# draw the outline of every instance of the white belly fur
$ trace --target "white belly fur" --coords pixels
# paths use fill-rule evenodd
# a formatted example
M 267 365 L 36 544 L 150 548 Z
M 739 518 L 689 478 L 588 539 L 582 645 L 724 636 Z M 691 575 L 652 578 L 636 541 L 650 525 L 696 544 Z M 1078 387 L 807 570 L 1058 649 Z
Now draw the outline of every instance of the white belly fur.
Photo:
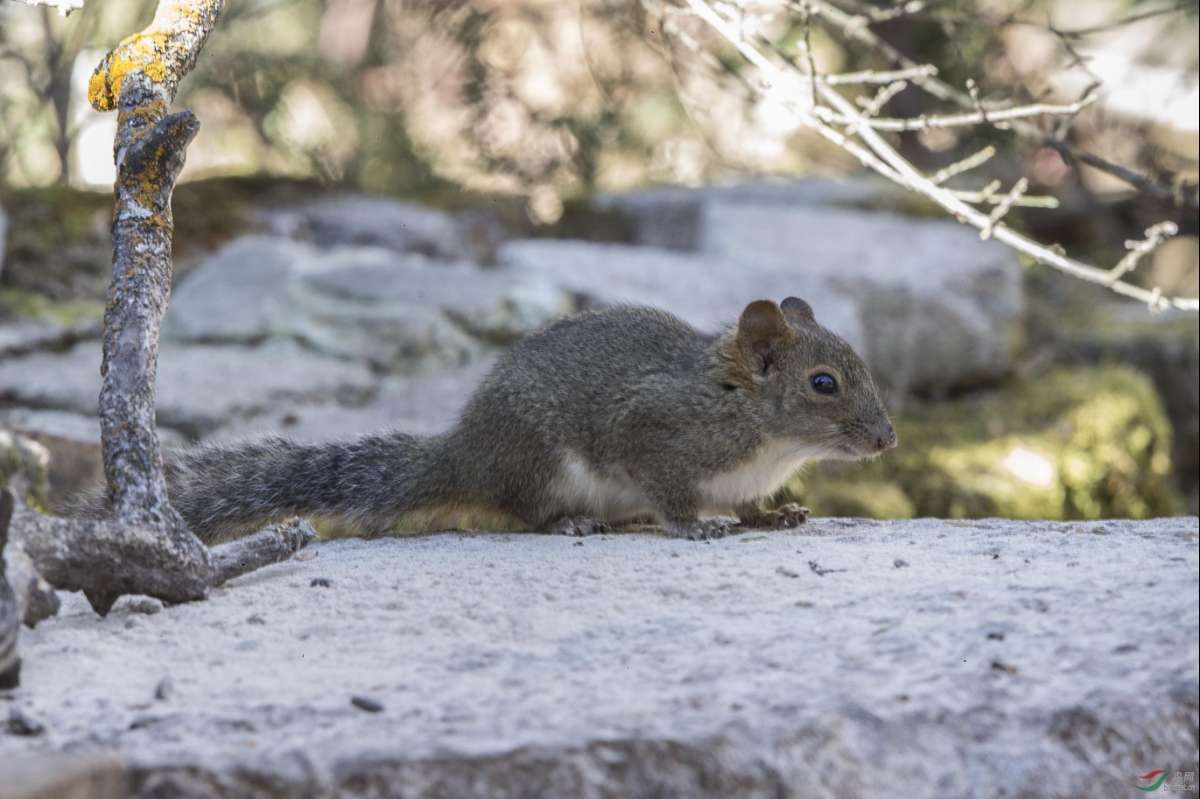
M 592 516 L 599 519 L 615 521 L 651 513 L 653 509 L 647 497 L 631 479 L 624 477 L 599 475 L 581 456 L 569 451 L 563 458 L 562 470 L 553 488 L 563 505 L 575 512 Z
M 774 440 L 761 447 L 752 457 L 728 471 L 704 480 L 700 485 L 703 509 L 712 512 L 728 512 L 741 503 L 752 502 L 774 493 L 809 459 L 818 453 L 798 443 Z M 574 512 L 612 521 L 650 514 L 655 510 L 643 491 L 627 476 L 598 474 L 579 454 L 568 452 L 563 459 L 562 469 L 553 489 L 563 506 Z
M 774 493 L 811 458 L 818 454 L 816 450 L 797 443 L 779 439 L 768 442 L 747 460 L 726 472 L 717 475 L 702 482 L 700 488 L 704 501 L 704 509 L 712 511 L 727 511 L 743 503 L 756 501 Z

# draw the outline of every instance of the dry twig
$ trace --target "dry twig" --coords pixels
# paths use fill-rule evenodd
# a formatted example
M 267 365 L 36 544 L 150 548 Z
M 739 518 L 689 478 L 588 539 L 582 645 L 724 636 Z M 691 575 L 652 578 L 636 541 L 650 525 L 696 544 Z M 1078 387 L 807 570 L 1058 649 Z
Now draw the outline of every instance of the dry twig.
M 1036 261 L 1091 283 L 1108 287 L 1116 293 L 1145 303 L 1154 310 L 1177 309 L 1192 311 L 1200 310 L 1200 302 L 1195 298 L 1165 297 L 1159 289 L 1146 289 L 1112 277 L 1112 272 L 1071 258 L 1054 248 L 1043 245 L 1007 227 L 1001 220 L 1011 207 L 1018 203 L 1027 184 L 1022 180 L 1008 193 L 992 204 L 997 207 L 987 214 L 969 204 L 963 193 L 950 190 L 920 172 L 880 135 L 869 115 L 863 113 L 829 84 L 813 80 L 817 97 L 827 108 L 797 101 L 792 106 L 801 119 L 820 135 L 858 159 L 861 163 L 904 188 L 927 197 L 961 222 L 977 228 L 985 238 L 993 237 Z M 780 67 L 742 34 L 740 29 L 705 0 L 681 0 L 684 6 L 736 49 L 760 74 L 765 85 L 788 85 L 789 79 L 796 80 L 787 70 L 805 68 L 793 62 Z M 983 108 L 976 97 L 962 95 L 975 110 L 971 114 L 977 122 L 994 121 L 1004 110 Z M 829 4 L 805 1 L 804 5 L 824 14 Z M 951 100 L 955 96 L 942 83 L 930 93 L 939 92 Z M 979 201 L 992 202 L 995 196 L 986 189 Z M 905 59 L 901 66 L 912 68 L 921 66 Z M 849 30 L 866 30 L 860 25 L 850 24 Z
M 1169 202 L 1181 208 L 1200 209 L 1200 192 L 1196 184 L 1176 186 L 1169 185 L 1080 149 L 1058 135 L 1049 135 L 1042 129 L 1022 119 L 1009 121 L 1012 130 L 1027 139 L 1054 148 L 1068 163 L 1079 162 L 1115 177 L 1141 193 Z M 915 69 L 924 66 L 910 58 L 869 29 L 869 25 L 874 21 L 864 14 L 851 14 L 824 0 L 806 0 L 806 5 L 813 16 L 823 20 L 846 38 L 876 53 L 893 66 L 906 69 Z M 912 76 L 912 82 L 936 99 L 953 103 L 964 109 L 978 110 L 977 99 L 951 86 L 933 75 Z M 789 7 L 795 8 L 795 0 L 791 0 Z
M 223 0 L 162 0 L 149 28 L 128 38 L 106 56 L 89 83 L 89 98 L 98 110 L 118 109 L 118 125 L 114 148 L 117 173 L 113 226 L 113 270 L 104 322 L 102 381 L 99 407 L 104 465 L 113 515 L 111 519 L 87 520 L 49 517 L 19 506 L 15 509 L 7 554 L 29 560 L 35 573 L 57 588 L 82 591 L 98 613 L 106 613 L 121 594 L 146 594 L 173 603 L 203 598 L 211 587 L 244 572 L 288 557 L 315 536 L 307 523 L 293 522 L 271 527 L 252 537 L 211 551 L 192 534 L 168 500 L 154 413 L 159 329 L 170 292 L 172 230 L 171 195 L 188 146 L 200 126 L 191 111 L 167 114 L 179 81 L 191 68 L 224 6 Z M 13 603 L 0 595 L 0 619 L 8 619 L 7 610 L 24 605 L 36 580 L 22 577 Z

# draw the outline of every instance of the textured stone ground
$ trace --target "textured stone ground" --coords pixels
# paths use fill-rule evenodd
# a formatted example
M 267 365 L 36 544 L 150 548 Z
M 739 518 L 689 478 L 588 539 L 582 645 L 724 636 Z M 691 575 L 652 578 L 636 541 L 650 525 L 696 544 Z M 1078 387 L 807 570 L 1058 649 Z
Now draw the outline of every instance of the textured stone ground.
M 160 610 L 153 603 L 123 601 L 107 619 L 97 619 L 73 596 L 61 616 L 23 634 L 24 686 L 0 697 L 0 787 L 19 765 L 28 797 L 39 757 L 70 751 L 100 797 L 124 779 L 142 795 L 486 797 L 1078 797 L 1132 797 L 1135 776 L 1154 769 L 1196 770 L 1198 709 L 1198 521 L 1193 517 L 1146 522 L 1060 523 L 817 520 L 798 532 L 745 534 L 706 544 L 628 533 L 580 539 L 531 535 L 457 535 L 328 543 L 220 589 L 206 602 Z M 54 760 L 52 775 L 71 772 Z

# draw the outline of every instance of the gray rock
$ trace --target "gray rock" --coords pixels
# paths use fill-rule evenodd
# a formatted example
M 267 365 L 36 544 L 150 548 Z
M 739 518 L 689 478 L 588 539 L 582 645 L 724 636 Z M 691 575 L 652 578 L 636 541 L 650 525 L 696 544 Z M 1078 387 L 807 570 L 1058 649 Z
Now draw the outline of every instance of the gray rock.
M 130 781 L 125 766 L 117 756 L 97 752 L 85 754 L 37 754 L 0 765 L 0 784 L 4 785 L 5 799 L 126 799 L 130 794 Z
M 81 491 L 103 484 L 104 476 L 99 424 L 96 416 L 66 411 L 15 408 L 0 411 L 0 428 L 6 428 L 25 436 L 43 446 L 49 454 L 47 504 L 52 511 L 63 511 L 69 507 L 69 501 Z M 165 447 L 181 446 L 187 440 L 175 430 L 159 425 L 158 432 L 160 440 Z
M 39 499 L 44 499 L 47 489 L 47 476 L 50 456 L 46 448 L 36 441 L 0 426 L 0 488 L 11 485 L 22 494 L 31 494 Z
M 314 255 L 311 246 L 281 238 L 262 236 L 244 236 L 232 241 L 192 269 L 174 290 L 163 326 L 163 337 L 184 341 L 253 343 L 275 334 L 290 335 L 289 317 L 293 300 L 287 289 L 292 271 L 304 268 Z
M 659 248 L 563 240 L 537 239 L 508 242 L 497 251 L 498 268 L 518 279 L 530 276 L 553 283 L 580 298 L 585 306 L 601 306 L 627 304 L 650 305 L 670 311 L 704 331 L 717 332 L 737 322 L 738 316 L 748 302 L 765 296 L 780 300 L 792 293 L 806 297 L 817 310 L 818 319 L 860 349 L 866 341 L 855 302 L 836 289 L 788 269 L 744 267 L 728 259 L 681 253 Z
M 276 433 L 301 441 L 316 442 L 342 440 L 393 429 L 420 435 L 430 435 L 445 431 L 456 421 L 461 410 L 492 363 L 489 357 L 463 367 L 404 377 L 390 377 L 380 383 L 377 395 L 364 405 L 349 407 L 333 402 L 311 404 L 285 403 L 262 414 L 237 419 L 205 436 L 206 441 L 236 440 Z
M 797 181 L 763 181 L 693 188 L 674 186 L 625 193 L 600 195 L 592 204 L 600 211 L 614 213 L 623 221 L 635 244 L 686 250 L 698 249 L 708 220 L 706 210 L 710 204 L 794 207 L 798 205 L 834 206 L 875 204 L 890 196 L 887 185 L 868 179 L 806 179 Z
M 511 241 L 498 250 L 497 261 L 514 274 L 542 276 L 594 303 L 643 303 L 666 308 L 706 330 L 733 323 L 747 301 L 764 297 L 780 300 L 789 295 L 803 296 L 814 307 L 818 320 L 844 337 L 863 354 L 886 391 L 897 393 L 914 390 L 933 394 L 995 380 L 1010 371 L 1023 303 L 1020 269 L 1009 251 L 950 223 L 924 221 L 882 212 L 781 205 L 742 205 L 707 200 L 702 206 L 695 253 L 626 245 L 560 240 Z
M 29 316 L 0 307 L 0 358 L 12 357 L 36 351 L 64 347 L 83 339 L 99 337 L 101 330 L 100 317 L 102 308 L 97 302 L 94 315 L 90 306 L 86 312 L 81 312 L 82 303 L 68 304 L 72 306 L 67 313 L 61 313 L 64 309 L 48 301 L 43 301 L 44 307 L 36 310 Z
M 699 252 L 734 260 L 741 268 L 773 269 L 796 272 L 840 290 L 857 301 L 866 334 L 868 361 L 881 367 L 891 389 L 911 387 L 934 393 L 997 379 L 1010 371 L 1024 302 L 1020 268 L 1013 253 L 998 242 L 981 242 L 974 231 L 949 222 L 921 220 L 890 213 L 825 208 L 744 206 L 714 202 L 705 207 Z
M 549 284 L 507 281 L 495 272 L 463 262 L 447 263 L 373 247 L 342 247 L 326 250 L 278 238 L 252 236 L 238 239 L 197 267 L 177 290 L 164 324 L 164 334 L 172 339 L 195 342 L 253 342 L 272 337 L 293 338 L 320 352 L 367 362 L 377 369 L 404 372 L 440 365 L 459 364 L 477 357 L 489 344 L 506 343 L 571 309 L 569 297 Z
M 54 346 L 62 340 L 63 332 L 61 327 L 48 320 L 24 319 L 0 320 L 0 357 L 7 357 Z
M 163 345 L 159 358 L 157 406 L 159 423 L 194 436 L 227 423 L 236 416 L 262 412 L 288 400 L 319 400 L 339 399 L 353 403 L 367 400 L 374 390 L 375 380 L 366 367 L 312 353 L 288 341 L 271 341 L 255 347 Z M 90 342 L 78 344 L 65 354 L 38 353 L 0 363 L 0 397 L 26 406 L 93 413 L 99 390 L 100 345 Z
M 124 761 L 139 796 L 616 797 L 765 797 L 1128 796 L 1137 776 L 1153 768 L 1195 769 L 1198 671 L 1197 518 L 1139 522 L 1080 523 L 815 520 L 796 532 L 741 535 L 705 544 L 632 534 L 587 537 L 488 535 L 338 541 L 318 546 L 315 559 L 276 564 L 214 591 L 206 601 L 169 607 L 127 630 L 122 618 L 97 619 L 77 595 L 69 595 L 61 615 L 22 635 L 23 658 L 37 673 L 20 694 L 47 727 L 41 738 L 0 737 L 0 785 L 35 753 L 105 751 Z M 166 672 L 176 687 L 168 712 L 146 710 L 147 699 Z M 369 695 L 384 710 L 365 714 L 346 699 Z M 270 624 L 245 627 L 247 613 L 269 612 Z M 334 589 L 314 594 L 313 577 L 331 579 Z M 806 564 L 811 560 L 828 570 L 819 578 Z
M 358 195 L 345 195 L 319 199 L 297 207 L 267 211 L 262 217 L 266 228 L 272 234 L 311 241 L 322 247 L 361 245 L 380 247 L 403 253 L 415 252 L 434 257 L 456 259 L 470 256 L 464 232 L 452 216 L 442 211 L 381 197 Z

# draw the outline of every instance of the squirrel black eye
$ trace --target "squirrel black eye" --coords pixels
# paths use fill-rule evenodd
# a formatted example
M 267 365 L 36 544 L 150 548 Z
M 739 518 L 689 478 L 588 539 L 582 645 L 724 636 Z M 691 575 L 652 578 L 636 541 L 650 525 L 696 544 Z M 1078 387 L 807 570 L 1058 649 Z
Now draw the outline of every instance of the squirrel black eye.
M 819 373 L 814 375 L 810 378 L 810 382 L 813 388 L 817 393 L 824 394 L 834 394 L 837 390 L 837 381 L 833 376 L 827 373 Z

